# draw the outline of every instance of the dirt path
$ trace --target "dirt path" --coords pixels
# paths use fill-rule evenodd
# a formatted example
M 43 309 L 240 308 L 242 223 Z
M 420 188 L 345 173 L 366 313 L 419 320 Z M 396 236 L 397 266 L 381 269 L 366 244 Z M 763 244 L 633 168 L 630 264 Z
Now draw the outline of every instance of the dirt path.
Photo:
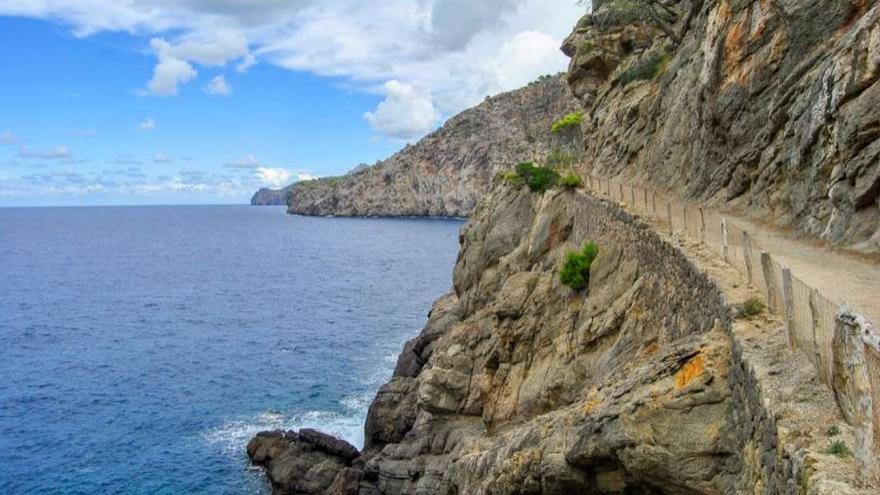
M 759 244 L 782 264 L 788 266 L 796 276 L 834 302 L 847 304 L 850 308 L 864 315 L 876 325 L 880 325 L 880 264 L 860 256 L 834 250 L 806 240 L 794 239 L 784 233 L 741 216 L 725 214 L 729 220 L 741 228 L 749 231 Z

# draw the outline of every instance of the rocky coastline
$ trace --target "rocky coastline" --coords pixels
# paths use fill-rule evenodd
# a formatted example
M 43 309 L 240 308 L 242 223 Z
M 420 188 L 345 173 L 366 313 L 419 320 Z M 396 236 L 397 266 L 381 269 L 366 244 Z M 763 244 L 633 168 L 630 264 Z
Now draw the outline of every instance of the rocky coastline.
M 437 300 L 421 333 L 402 349 L 391 381 L 382 386 L 368 411 L 363 452 L 311 432 L 265 432 L 252 440 L 247 448 L 253 462 L 266 468 L 275 494 L 310 493 L 321 494 L 740 493 L 758 484 L 771 493 L 786 493 L 793 482 L 821 493 L 862 493 L 851 487 L 823 467 L 818 432 L 804 430 L 794 437 L 780 429 L 787 419 L 772 410 L 758 371 L 764 366 L 750 356 L 747 341 L 739 342 L 728 297 L 696 264 L 648 227 L 613 204 L 579 191 L 534 192 L 500 183 L 479 205 L 461 234 L 461 250 L 454 272 L 454 291 Z M 587 291 L 575 291 L 559 282 L 558 267 L 566 252 L 591 239 L 601 248 L 591 269 Z M 810 364 L 795 361 L 797 386 L 816 391 L 813 408 L 833 406 L 833 398 L 817 384 Z M 794 359 L 780 338 L 779 350 Z
M 536 192 L 497 178 L 497 173 L 533 156 L 506 151 L 493 160 L 466 115 L 380 165 L 343 177 L 294 186 L 289 197 L 289 212 L 320 215 L 467 215 L 451 291 L 436 301 L 424 328 L 400 353 L 392 379 L 380 388 L 367 413 L 363 451 L 313 430 L 265 432 L 252 439 L 246 450 L 254 463 L 265 468 L 275 494 L 657 494 L 867 494 L 871 491 L 854 485 L 853 461 L 826 454 L 825 428 L 833 424 L 851 436 L 830 392 L 819 384 L 809 363 L 789 350 L 778 321 L 738 319 L 734 307 L 750 294 L 718 266 L 610 202 L 577 188 Z M 693 1 L 666 30 L 646 20 L 620 22 L 600 11 L 582 18 L 561 49 L 572 59 L 564 81 L 583 113 L 577 171 L 624 178 L 679 192 L 684 197 L 737 209 L 837 245 L 869 253 L 880 251 L 880 49 L 880 4 L 860 1 Z M 561 284 L 558 270 L 567 253 L 591 241 L 600 247 L 583 291 Z M 572 108 L 565 102 L 539 119 L 546 122 Z M 539 159 L 547 149 L 543 144 L 531 151 Z
M 555 148 L 576 155 L 578 172 L 622 179 L 657 189 L 668 189 L 689 200 L 735 210 L 837 246 L 869 254 L 880 253 L 880 119 L 876 110 L 880 105 L 880 4 L 858 0 L 762 1 L 696 0 L 678 3 L 680 18 L 673 24 L 681 39 L 674 41 L 653 23 L 630 18 L 625 22 L 601 12 L 581 18 L 561 48 L 572 60 L 564 78 L 553 77 L 492 99 L 453 118 L 443 128 L 377 165 L 343 176 L 293 185 L 287 206 L 291 213 L 313 215 L 376 216 L 421 215 L 467 216 L 491 186 L 491 178 L 522 160 L 542 161 Z M 553 121 L 576 109 L 584 114 L 580 131 L 559 136 L 549 132 Z

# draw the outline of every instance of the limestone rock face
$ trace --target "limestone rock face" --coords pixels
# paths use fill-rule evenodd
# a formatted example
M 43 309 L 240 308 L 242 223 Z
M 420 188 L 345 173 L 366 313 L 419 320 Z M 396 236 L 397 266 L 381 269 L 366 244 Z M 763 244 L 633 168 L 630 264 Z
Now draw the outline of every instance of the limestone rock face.
M 578 109 L 578 102 L 569 92 L 562 76 L 548 76 L 524 88 L 496 96 L 449 119 L 444 126 L 386 160 L 369 167 L 360 167 L 345 176 L 298 183 L 292 186 L 288 211 L 295 214 L 351 216 L 468 216 L 490 185 L 496 174 L 513 168 L 518 162 L 543 160 L 553 149 L 568 154 L 579 154 L 581 137 L 578 129 L 551 134 L 552 123 L 567 113 Z
M 287 198 L 292 186 L 288 186 L 280 189 L 261 188 L 251 197 L 250 204 L 253 206 L 281 206 L 287 204 Z
M 723 328 L 729 321 L 729 311 L 717 289 L 679 253 L 661 241 L 649 228 L 612 206 L 581 192 L 552 191 L 542 195 L 505 185 L 488 194 L 461 233 L 462 250 L 455 268 L 454 292 L 436 301 L 422 334 L 405 345 L 392 380 L 381 388 L 368 412 L 365 452 L 355 459 L 337 456 L 334 462 L 324 458 L 328 449 L 302 447 L 303 432 L 285 434 L 297 438 L 285 447 L 286 436 L 278 433 L 255 439 L 248 451 L 255 462 L 268 468 L 277 493 L 331 493 L 331 483 L 357 479 L 359 494 L 729 493 L 744 479 L 730 418 L 732 407 L 728 375 L 731 347 Z M 559 283 L 558 268 L 565 253 L 591 239 L 600 245 L 587 290 L 575 291 Z
M 678 4 L 696 6 L 693 14 L 673 27 L 684 35 L 677 44 L 649 22 L 619 23 L 600 22 L 596 14 L 582 18 L 562 48 L 572 58 L 567 78 L 572 91 L 582 100 L 586 114 L 583 128 L 586 167 L 601 175 L 624 175 L 638 181 L 675 189 L 687 197 L 725 204 L 840 245 L 871 253 L 880 252 L 880 94 L 880 3 L 862 0 L 695 0 Z M 647 75 L 632 79 L 633 70 L 650 65 Z

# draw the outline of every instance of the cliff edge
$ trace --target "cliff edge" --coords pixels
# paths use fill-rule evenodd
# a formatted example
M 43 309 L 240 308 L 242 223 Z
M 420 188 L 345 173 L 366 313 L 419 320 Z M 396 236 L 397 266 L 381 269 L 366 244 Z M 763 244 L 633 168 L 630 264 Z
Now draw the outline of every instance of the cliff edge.
M 287 204 L 288 197 L 293 186 L 291 185 L 280 189 L 262 188 L 255 192 L 251 198 L 250 203 L 253 206 L 281 206 Z
M 436 301 L 424 330 L 401 351 L 392 380 L 382 387 L 368 410 L 363 451 L 312 430 L 264 432 L 249 442 L 248 453 L 253 462 L 266 468 L 275 494 L 546 494 L 599 493 L 618 494 L 791 493 L 791 487 L 804 487 L 804 493 L 863 493 L 849 486 L 854 463 L 821 453 L 827 441 L 824 428 L 837 422 L 847 435 L 830 392 L 817 384 L 814 369 L 804 357 L 789 351 L 781 328 L 757 327 L 741 341 L 738 328 L 755 324 L 735 322 L 725 294 L 701 269 L 642 222 L 613 205 L 581 191 L 530 192 L 528 188 L 501 184 L 478 205 L 461 235 L 461 251 L 454 270 L 454 291 Z M 588 289 L 575 290 L 560 283 L 559 268 L 567 252 L 589 241 L 597 242 L 600 252 L 590 268 Z M 753 345 L 754 336 L 761 336 L 761 346 Z
M 388 159 L 369 167 L 361 167 L 344 176 L 300 182 L 293 185 L 289 196 L 288 213 L 311 215 L 361 216 L 468 216 L 482 195 L 488 190 L 495 175 L 524 160 L 544 161 L 554 151 L 564 159 L 575 160 L 581 147 L 581 137 L 577 129 L 556 133 L 551 132 L 552 123 L 561 116 L 576 109 L 579 104 L 568 90 L 563 76 L 546 76 L 524 88 L 495 96 L 449 119 L 441 128 L 402 150 Z
M 585 171 L 605 176 L 625 176 L 628 180 L 676 190 L 683 197 L 722 205 L 829 242 L 868 253 L 880 253 L 880 72 L 880 3 L 863 0 L 684 0 L 675 2 L 664 23 L 621 6 L 626 2 L 603 2 L 599 10 L 582 18 L 562 47 L 571 60 L 567 81 L 584 106 Z

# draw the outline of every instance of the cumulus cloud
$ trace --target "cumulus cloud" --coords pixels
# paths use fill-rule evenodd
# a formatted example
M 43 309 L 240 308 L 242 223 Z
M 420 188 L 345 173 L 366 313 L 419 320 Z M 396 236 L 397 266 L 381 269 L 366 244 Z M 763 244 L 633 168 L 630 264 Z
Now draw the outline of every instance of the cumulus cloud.
M 461 48 L 467 45 L 470 40 L 484 30 L 495 27 L 502 22 L 502 18 L 499 14 L 522 3 L 522 0 L 436 0 L 432 5 L 431 20 L 432 33 L 437 41 L 448 48 Z
M 162 38 L 153 38 L 149 43 L 158 60 L 152 78 L 147 85 L 149 93 L 159 96 L 166 96 L 177 95 L 179 84 L 185 83 L 197 76 L 197 71 L 186 61 L 176 56 L 175 51 L 171 44 Z
M 256 57 L 251 53 L 247 53 L 236 66 L 235 70 L 239 73 L 246 73 L 252 66 L 256 65 L 257 61 Z
M 211 95 L 226 96 L 230 95 L 232 91 L 231 87 L 222 75 L 217 75 L 203 88 L 206 93 Z
M 150 131 L 154 129 L 155 127 L 155 121 L 151 118 L 147 118 L 141 122 L 138 126 L 139 129 L 143 131 Z
M 62 145 L 46 150 L 40 150 L 32 149 L 27 146 L 22 146 L 19 153 L 22 158 L 35 159 L 55 160 L 70 159 L 72 155 L 68 147 Z
M 281 168 L 259 167 L 255 171 L 256 176 L 266 185 L 273 187 L 282 187 L 289 183 L 292 175 L 290 171 Z
M 157 62 L 146 88 L 148 94 L 168 96 L 177 94 L 181 86 L 197 78 L 198 67 L 222 67 L 232 64 L 234 69 L 244 72 L 258 60 L 285 68 L 340 78 L 346 85 L 386 97 L 372 113 L 374 128 L 395 137 L 430 129 L 423 124 L 432 116 L 425 103 L 430 102 L 436 113 L 434 124 L 491 94 L 512 89 L 545 73 L 563 70 L 568 62 L 557 49 L 585 8 L 573 0 L 548 4 L 548 0 L 390 0 L 369 3 L 362 0 L 144 0 L 51 0 L 35 2 L 20 1 L 0 2 L 0 15 L 18 15 L 62 21 L 81 37 L 103 31 L 122 31 L 154 37 L 150 44 Z M 423 111 L 416 122 L 392 124 L 389 120 L 394 98 L 385 84 L 393 80 L 424 95 L 418 105 Z
M 375 111 L 365 113 L 364 117 L 372 129 L 387 136 L 399 139 L 409 139 L 420 136 L 432 128 L 439 119 L 439 115 L 433 104 L 430 94 L 395 80 L 391 80 L 384 85 L 385 99 L 380 103 Z

